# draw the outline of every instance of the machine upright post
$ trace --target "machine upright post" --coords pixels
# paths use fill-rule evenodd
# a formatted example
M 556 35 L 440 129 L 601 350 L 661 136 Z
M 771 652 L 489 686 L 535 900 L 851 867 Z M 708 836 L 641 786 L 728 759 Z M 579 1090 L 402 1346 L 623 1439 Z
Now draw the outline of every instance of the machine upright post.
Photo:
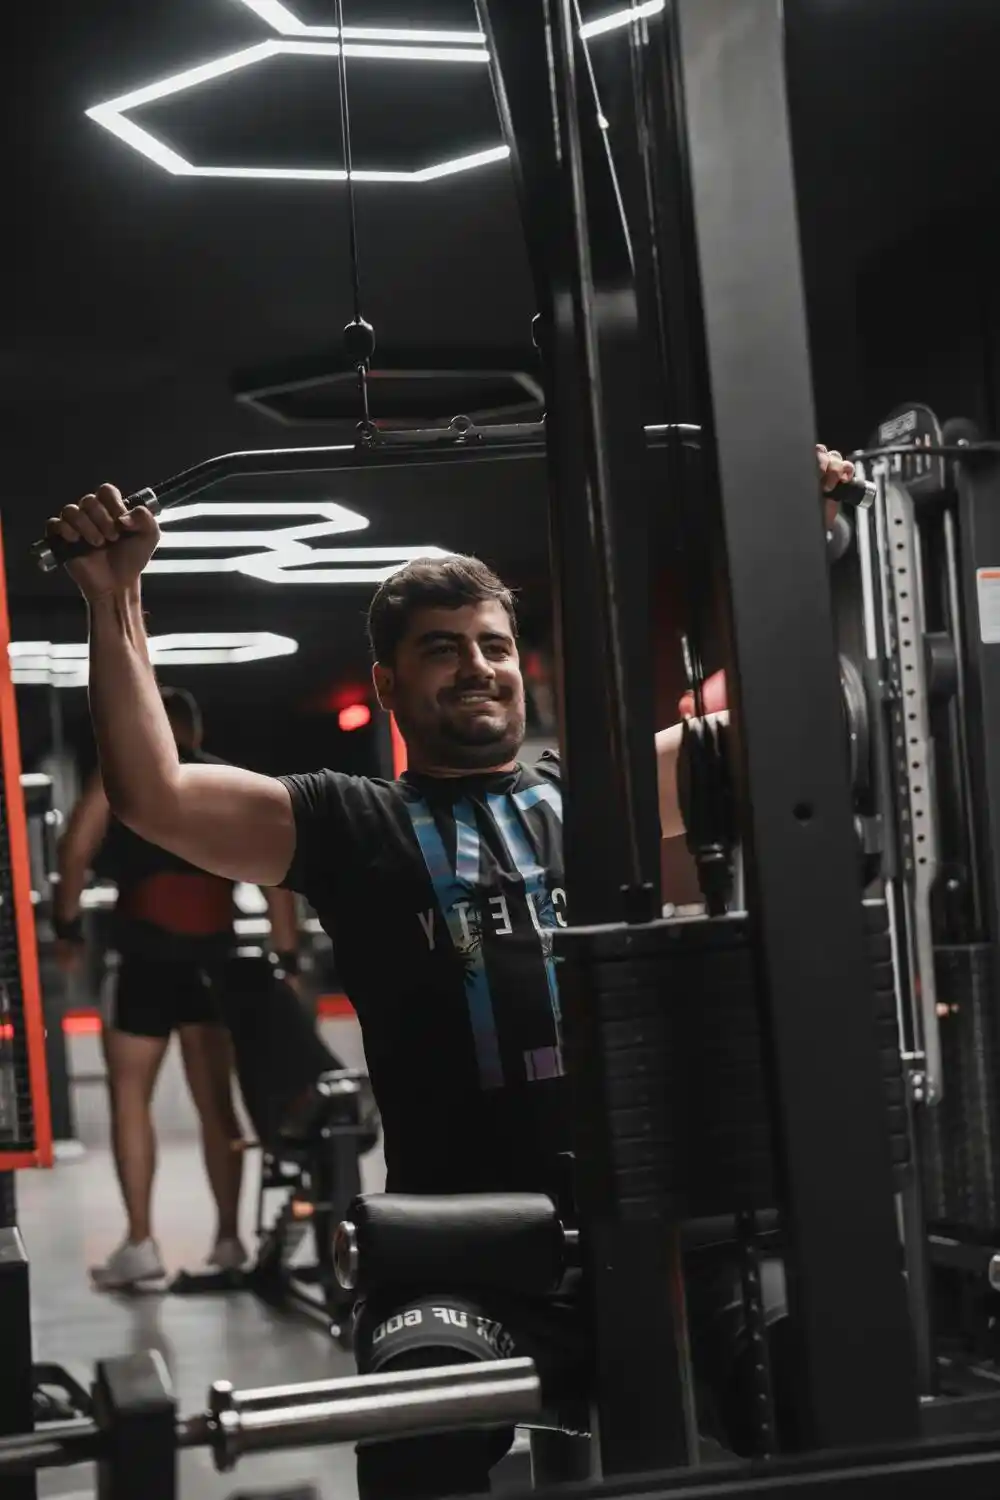
M 555 22 L 554 0 L 479 0 L 480 21 L 489 38 L 495 92 L 512 157 L 539 314 L 537 324 L 547 402 L 551 556 L 558 650 L 562 749 L 567 771 L 564 844 L 569 904 L 574 924 L 620 918 L 629 838 L 620 818 L 605 672 L 607 656 L 599 609 L 599 567 L 590 530 L 590 476 L 583 435 L 589 426 L 582 329 L 572 285 L 576 252 L 567 187 L 567 145 L 558 126 L 546 38 Z M 659 911 L 659 826 L 652 743 L 655 730 L 652 701 L 650 496 L 641 399 L 640 338 L 631 256 L 617 189 L 585 69 L 578 66 L 579 122 L 595 303 L 594 340 L 604 424 L 601 434 L 611 499 L 615 586 L 618 594 L 628 676 L 627 745 L 643 880 L 651 884 L 651 904 Z M 595 815 L 593 787 L 601 788 L 601 814 Z
M 660 916 L 659 838 L 652 691 L 650 490 L 642 425 L 640 336 L 631 254 L 612 165 L 569 0 L 479 0 L 480 21 L 488 39 L 499 111 L 511 149 L 539 311 L 538 336 L 546 384 L 552 569 L 556 604 L 562 744 L 566 772 L 564 846 L 568 903 L 575 932 L 580 925 Z M 692 1386 L 685 1331 L 679 1239 L 664 1189 L 638 1204 L 611 1204 L 592 1188 L 593 1163 L 577 1156 L 582 1248 L 594 1307 L 597 1420 L 601 1470 L 605 1475 L 641 1472 L 688 1462 L 693 1455 Z M 611 1126 L 595 1100 L 605 1146 Z
M 798 1338 L 800 1413 L 808 1446 L 829 1447 L 909 1437 L 917 1431 L 918 1409 L 913 1351 L 895 1218 L 886 1110 L 873 1025 L 873 980 L 865 949 L 859 867 L 853 827 L 828 570 L 816 474 L 816 436 L 785 87 L 784 40 L 780 0 L 675 0 L 686 141 L 713 408 L 732 633 L 730 692 L 743 782 L 749 907 L 755 926 L 767 1023 L 784 1207 L 790 1239 L 789 1297 Z

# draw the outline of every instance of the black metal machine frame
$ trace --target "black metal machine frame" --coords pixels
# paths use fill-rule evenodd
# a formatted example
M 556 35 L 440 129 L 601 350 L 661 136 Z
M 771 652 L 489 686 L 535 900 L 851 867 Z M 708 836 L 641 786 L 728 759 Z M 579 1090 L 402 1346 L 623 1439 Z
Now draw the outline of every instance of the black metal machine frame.
M 995 1438 L 922 1444 L 913 1331 L 906 1304 L 883 1085 L 872 1025 L 874 997 L 843 725 L 834 615 L 815 473 L 815 424 L 786 95 L 781 0 L 667 0 L 661 15 L 623 27 L 632 85 L 618 121 L 605 119 L 580 27 L 578 0 L 476 0 L 518 189 L 535 286 L 547 408 L 546 423 L 367 435 L 351 446 L 225 455 L 129 502 L 170 504 L 230 475 L 548 455 L 566 801 L 565 858 L 574 929 L 558 935 L 557 954 L 599 932 L 655 956 L 661 902 L 652 682 L 652 519 L 660 497 L 648 467 L 649 435 L 671 452 L 698 436 L 703 460 L 694 507 L 674 465 L 662 500 L 699 532 L 693 555 L 699 569 L 712 548 L 726 570 L 729 678 L 750 925 L 754 941 L 797 1362 L 798 1425 L 806 1447 L 820 1456 L 758 1472 L 672 1473 L 659 1489 L 678 1496 L 829 1495 L 938 1494 L 946 1481 L 959 1499 L 996 1493 L 1000 1457 Z M 675 1205 L 662 1198 L 618 1198 L 598 1221 L 582 1211 L 581 1244 L 593 1296 L 602 1495 L 643 1493 L 628 1476 L 685 1463 L 693 1454 L 693 1417 Z M 1000 722 L 1000 671 L 991 660 L 979 687 L 984 723 Z M 652 374 L 667 422 L 646 427 L 652 342 L 663 369 Z M 962 492 L 967 525 L 1000 528 L 975 505 L 972 471 Z M 37 549 L 44 569 L 63 560 L 51 541 Z M 599 1200 L 583 1166 L 583 1204 Z M 604 1156 L 614 1157 L 609 1110 L 604 1128 Z M 604 789 L 608 815 L 595 816 L 595 788 Z
M 872 981 L 864 957 L 858 870 L 846 766 L 838 744 L 840 716 L 830 587 L 819 515 L 806 498 L 815 491 L 815 424 L 786 99 L 782 20 L 777 0 L 734 6 L 726 0 L 679 0 L 676 17 L 713 411 L 732 628 L 733 693 L 750 814 L 745 828 L 751 908 L 757 915 L 768 1006 L 787 1220 L 791 1239 L 790 1305 L 801 1336 L 808 1438 L 818 1447 L 906 1437 L 916 1432 L 917 1408 L 911 1337 L 899 1267 L 889 1156 L 867 1001 Z
M 662 18 L 632 39 L 666 82 L 676 124 L 674 175 L 687 187 L 688 263 L 694 266 L 705 325 L 702 350 L 668 349 L 674 361 L 703 360 L 708 379 L 681 382 L 688 391 L 710 388 L 710 409 L 665 414 L 705 424 L 715 439 L 718 521 L 729 585 L 732 703 L 737 721 L 750 896 L 764 996 L 785 1215 L 790 1233 L 790 1301 L 799 1336 L 800 1417 L 811 1448 L 915 1436 L 918 1412 L 911 1337 L 900 1272 L 888 1143 L 870 1020 L 860 887 L 845 760 L 829 580 L 815 483 L 815 429 L 785 91 L 782 21 L 779 0 L 669 0 Z M 611 152 L 587 78 L 573 0 L 478 0 L 504 126 L 511 145 L 545 339 L 555 575 L 562 623 L 563 729 L 568 788 L 565 831 L 568 890 L 575 922 L 643 920 L 659 906 L 634 900 L 637 886 L 658 892 L 651 677 L 648 518 L 654 502 L 642 468 L 639 311 Z M 643 1384 L 665 1398 L 683 1349 L 663 1284 L 640 1299 L 657 1332 L 630 1343 L 629 1361 L 643 1360 L 641 1376 L 622 1381 L 620 1333 L 638 1274 L 651 1271 L 623 1226 L 617 1273 L 596 1279 L 601 1449 L 605 1472 L 632 1472 L 649 1458 L 628 1419 Z M 612 818 L 593 817 L 594 786 L 606 787 Z M 620 1434 L 610 1464 L 607 1435 Z
M 4 1352 L 0 1382 L 0 1432 L 5 1436 L 29 1431 L 33 1423 L 32 1394 L 34 1386 L 28 1261 L 19 1232 L 15 1227 L 1 1226 L 0 1231 L 0 1338 Z M 37 1489 L 34 1475 L 18 1476 L 11 1483 L 11 1500 L 35 1500 Z

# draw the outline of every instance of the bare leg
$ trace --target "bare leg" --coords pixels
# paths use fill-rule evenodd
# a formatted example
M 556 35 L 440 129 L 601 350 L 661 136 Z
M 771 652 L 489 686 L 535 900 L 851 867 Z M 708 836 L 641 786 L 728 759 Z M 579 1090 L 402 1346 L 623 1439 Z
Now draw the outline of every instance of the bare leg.
M 218 1240 L 238 1239 L 238 1216 L 244 1153 L 237 1147 L 242 1135 L 232 1101 L 232 1049 L 228 1031 L 219 1025 L 193 1024 L 179 1027 L 182 1057 L 190 1091 L 200 1118 L 205 1167 L 218 1212 Z
M 151 1237 L 151 1199 L 156 1160 L 156 1145 L 151 1116 L 151 1103 L 156 1082 L 170 1038 L 139 1036 L 106 1027 L 102 1037 L 108 1075 L 113 1154 L 127 1214 L 129 1240 L 136 1245 Z

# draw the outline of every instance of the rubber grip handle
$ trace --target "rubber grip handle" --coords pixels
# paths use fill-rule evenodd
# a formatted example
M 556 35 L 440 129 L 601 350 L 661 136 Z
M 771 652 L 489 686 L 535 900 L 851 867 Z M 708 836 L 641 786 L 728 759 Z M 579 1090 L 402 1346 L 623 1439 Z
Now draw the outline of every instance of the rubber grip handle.
M 47 573 L 77 558 L 83 557 L 98 549 L 83 541 L 70 543 L 57 536 L 42 538 L 31 547 L 31 554 L 40 570 Z M 145 488 L 124 499 L 126 510 L 130 512 L 138 507 L 146 507 L 154 516 L 160 510 L 160 502 L 154 490 Z
M 826 497 L 841 503 L 859 509 L 867 509 L 873 504 L 877 493 L 877 487 L 873 481 L 858 479 L 840 482 Z

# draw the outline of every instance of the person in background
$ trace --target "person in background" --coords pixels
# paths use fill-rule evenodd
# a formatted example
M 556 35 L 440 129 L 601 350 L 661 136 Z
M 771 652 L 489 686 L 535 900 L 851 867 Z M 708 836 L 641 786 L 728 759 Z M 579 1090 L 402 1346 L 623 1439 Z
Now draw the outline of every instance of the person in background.
M 207 1264 L 216 1269 L 238 1268 L 248 1259 L 237 1228 L 243 1155 L 235 1146 L 241 1135 L 232 1099 L 232 1044 L 223 1019 L 222 994 L 234 945 L 234 882 L 206 872 L 134 834 L 112 815 L 98 773 L 93 777 L 70 816 L 60 847 L 55 906 L 57 956 L 64 971 L 77 967 L 82 956 L 81 896 L 97 856 L 118 888 L 112 944 L 121 957 L 102 1034 L 111 1106 L 112 1149 L 127 1216 L 126 1238 L 91 1275 L 99 1290 L 123 1289 L 162 1280 L 166 1273 L 152 1228 L 151 1205 L 157 1150 L 151 1108 L 155 1086 L 172 1034 L 177 1031 L 188 1086 L 199 1117 L 205 1166 L 219 1221 Z M 163 688 L 160 692 L 182 764 L 222 764 L 203 751 L 201 715 L 193 696 L 179 689 Z M 265 891 L 270 916 L 272 948 L 279 968 L 294 982 L 298 936 L 294 898 L 286 891 Z

